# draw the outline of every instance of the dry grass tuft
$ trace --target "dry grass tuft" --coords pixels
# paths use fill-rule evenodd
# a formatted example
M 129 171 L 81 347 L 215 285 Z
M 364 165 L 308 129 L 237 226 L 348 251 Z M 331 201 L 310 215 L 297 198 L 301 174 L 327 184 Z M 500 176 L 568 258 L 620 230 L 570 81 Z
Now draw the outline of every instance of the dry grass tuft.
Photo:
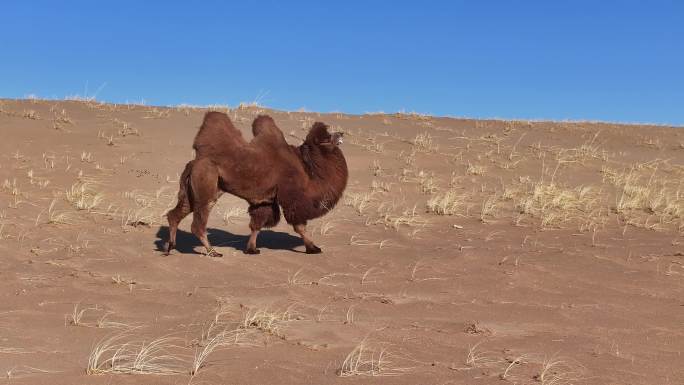
M 187 356 L 183 353 L 186 349 L 179 338 L 169 337 L 163 337 L 149 341 L 135 341 L 123 342 L 126 338 L 130 336 L 130 332 L 124 332 L 101 340 L 93 349 L 89 357 L 86 372 L 89 375 L 116 374 L 144 374 L 165 375 L 188 374 Z
M 92 321 L 86 321 L 86 312 L 102 312 L 102 309 L 96 305 L 94 306 L 81 308 L 80 304 L 76 304 L 70 314 L 65 315 L 65 324 L 82 327 L 90 327 L 106 329 L 131 329 L 131 325 L 125 323 L 113 321 L 108 319 L 112 312 L 105 312 L 98 320 L 92 320 L 93 316 L 89 317 Z
M 647 216 L 655 216 L 660 225 L 677 224 L 681 227 L 684 222 L 684 183 L 682 179 L 676 180 L 670 180 L 664 177 L 657 177 L 657 166 L 643 174 L 639 172 L 639 167 L 635 166 L 628 171 L 619 171 L 604 167 L 602 171 L 604 176 L 604 180 L 616 187 L 615 211 L 627 219 L 632 221 Z
M 428 222 L 419 216 L 417 210 L 417 206 L 403 210 L 401 213 L 396 213 L 392 211 L 392 207 L 388 206 L 381 206 L 378 210 L 379 214 L 378 219 L 369 223 L 381 224 L 388 228 L 396 230 L 403 226 L 412 227 L 421 227 L 426 225 Z
M 73 309 L 72 313 L 65 315 L 65 322 L 69 322 L 67 323 L 74 326 L 87 326 L 83 319 L 86 311 L 91 310 L 98 310 L 98 307 L 80 308 L 79 307 L 80 304 L 76 304 Z
M 581 145 L 579 147 L 567 149 L 560 149 L 556 155 L 557 160 L 560 164 L 571 163 L 578 163 L 583 164 L 588 160 L 593 159 L 597 159 L 605 161 L 607 160 L 607 153 L 603 150 L 600 149 L 600 145 L 595 143 L 600 133 L 600 130 L 592 138 Z
M 106 329 L 130 329 L 131 325 L 121 322 L 113 321 L 107 318 L 114 313 L 110 312 L 106 312 L 103 316 L 98 319 L 95 325 L 97 328 Z
M 349 192 L 344 194 L 344 204 L 353 208 L 357 213 L 361 215 L 369 206 L 371 202 L 372 198 L 372 193 L 359 193 Z
M 40 117 L 38 113 L 34 110 L 24 110 L 22 116 L 27 119 L 38 120 L 40 119 Z
M 55 115 L 53 119 L 56 125 L 57 124 L 71 124 L 73 123 L 72 119 L 68 116 L 67 112 L 64 108 L 59 113 L 55 112 Z
M 385 347 L 378 347 L 372 346 L 366 337 L 346 356 L 337 374 L 341 377 L 364 376 L 396 376 L 404 374 L 412 369 L 407 367 L 398 367 L 396 364 L 395 356 L 388 351 Z
M 207 366 L 208 357 L 215 351 L 231 347 L 248 346 L 256 346 L 251 342 L 252 330 L 241 328 L 227 322 L 223 319 L 229 314 L 228 307 L 228 303 L 219 298 L 218 305 L 215 310 L 214 318 L 207 324 L 203 328 L 200 338 L 192 345 L 195 345 L 195 350 L 191 364 L 190 373 L 193 376 L 197 374 L 200 369 Z
M 385 193 L 390 192 L 391 188 L 391 184 L 387 182 L 379 181 L 378 181 L 374 179 L 371 183 L 371 192 L 374 193 L 378 192 L 381 193 Z
M 140 132 L 129 123 L 113 117 L 112 121 L 113 125 L 117 128 L 117 132 L 119 136 L 124 137 L 132 135 L 139 136 Z M 110 143 L 114 141 L 111 138 Z
M 480 350 L 480 346 L 487 340 L 482 340 L 474 345 L 470 346 L 466 358 L 465 363 L 467 366 L 472 368 L 477 367 L 484 367 L 493 365 L 497 364 L 501 361 L 494 357 L 494 352 Z
M 431 152 L 437 152 L 438 147 L 434 143 L 433 137 L 429 133 L 425 132 L 426 133 L 421 133 L 416 136 L 411 142 L 416 150 L 420 152 L 430 153 Z
M 256 346 L 252 343 L 254 330 L 233 324 L 233 328 L 222 319 L 228 312 L 225 302 L 219 302 L 213 319 L 202 330 L 201 336 L 189 344 L 183 339 L 170 336 L 166 336 L 147 341 L 132 336 L 132 331 L 138 329 L 129 327 L 125 331 L 103 339 L 94 346 L 89 356 L 86 373 L 90 375 L 115 374 L 141 374 L 166 375 L 189 374 L 192 378 L 203 368 L 207 366 L 209 356 L 218 350 L 231 347 L 248 346 Z M 76 307 L 73 313 L 77 314 L 81 311 Z M 195 347 L 193 354 L 190 345 Z M 259 318 L 253 315 L 252 319 Z
M 385 172 L 380 163 L 378 160 L 374 160 L 372 166 L 371 164 L 370 169 L 373 174 L 373 176 L 377 177 L 382 176 Z
M 90 211 L 98 206 L 103 201 L 103 194 L 95 190 L 93 185 L 87 182 L 80 181 L 72 185 L 70 189 L 66 191 L 66 200 L 79 210 L 85 210 Z
M 229 224 L 234 224 L 236 219 L 245 219 L 247 216 L 247 212 L 244 208 L 238 207 L 231 207 L 224 212 L 222 216 L 224 223 Z
M 148 114 L 142 118 L 145 119 L 160 119 L 169 117 L 171 109 L 166 109 L 168 108 L 163 109 L 155 107 L 152 107 L 152 108 L 145 112 Z
M 283 311 L 273 311 L 266 309 L 259 309 L 249 310 L 245 315 L 241 325 L 241 329 L 256 329 L 278 337 L 285 337 L 282 333 L 282 328 L 284 324 L 295 319 L 296 318 L 292 311 L 292 305 Z
M 66 212 L 56 210 L 55 207 L 57 200 L 53 199 L 47 210 L 47 224 L 71 224 L 71 215 Z
M 209 355 L 218 350 L 229 347 L 242 346 L 255 346 L 250 342 L 248 330 L 242 329 L 228 330 L 224 329 L 214 334 L 208 334 L 200 345 L 196 350 L 191 365 L 190 374 L 194 376 L 198 373 L 200 369 L 206 366 Z
M 318 228 L 318 233 L 323 236 L 329 235 L 331 233 L 332 229 L 336 227 L 337 225 L 338 224 L 331 220 L 332 221 L 327 221 L 320 224 Z
M 11 201 L 9 202 L 8 207 L 13 208 L 18 208 L 19 204 L 24 202 L 24 199 L 28 199 L 28 193 L 22 192 L 17 184 L 16 177 L 10 181 L 9 179 L 5 179 L 3 183 L 2 188 L 9 193 L 11 197 Z M 17 158 L 19 155 L 17 151 Z
M 465 196 L 460 194 L 453 190 L 450 190 L 442 194 L 435 194 L 429 198 L 426 204 L 427 208 L 427 212 L 442 215 L 454 215 L 462 212 L 465 206 Z
M 362 145 L 365 149 L 371 152 L 378 153 L 383 153 L 385 149 L 384 147 L 384 143 L 375 142 L 377 141 L 373 137 L 365 139 L 370 143 L 364 144 Z
M 579 364 L 574 364 L 552 357 L 542 361 L 542 367 L 539 374 L 535 375 L 534 379 L 538 381 L 543 385 L 568 385 L 573 384 L 582 379 L 583 375 L 583 369 Z
M 389 245 L 390 245 L 390 240 L 386 239 L 378 241 L 375 241 L 359 238 L 358 234 L 353 234 L 350 238 L 349 244 L 353 246 L 376 246 L 380 249 Z
M 483 199 L 481 205 L 480 216 L 479 218 L 481 222 L 486 223 L 489 218 L 495 218 L 498 216 L 500 208 L 500 196 L 497 192 Z
M 528 187 L 518 199 L 516 206 L 519 212 L 541 220 L 540 224 L 542 228 L 557 227 L 572 221 L 578 221 L 584 223 L 593 217 L 601 216 L 601 191 L 589 186 L 581 186 L 573 189 L 561 186 L 553 182 L 544 182 L 540 181 Z
M 417 175 L 420 187 L 421 192 L 425 194 L 431 194 L 437 191 L 438 189 L 435 179 L 434 173 L 431 172 L 429 173 L 422 170 Z
M 469 162 L 468 163 L 468 167 L 467 165 L 466 173 L 470 175 L 477 175 L 475 176 L 484 175 L 486 172 L 486 167 L 481 165 L 476 165 Z

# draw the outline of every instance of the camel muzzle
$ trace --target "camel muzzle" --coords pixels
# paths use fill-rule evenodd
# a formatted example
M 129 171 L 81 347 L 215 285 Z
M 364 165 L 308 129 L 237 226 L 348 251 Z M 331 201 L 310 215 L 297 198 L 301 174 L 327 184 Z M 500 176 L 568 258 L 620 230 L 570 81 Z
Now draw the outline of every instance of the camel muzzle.
M 343 135 L 345 135 L 341 132 L 336 132 L 332 134 L 332 141 L 334 144 L 339 146 L 339 145 L 343 144 Z

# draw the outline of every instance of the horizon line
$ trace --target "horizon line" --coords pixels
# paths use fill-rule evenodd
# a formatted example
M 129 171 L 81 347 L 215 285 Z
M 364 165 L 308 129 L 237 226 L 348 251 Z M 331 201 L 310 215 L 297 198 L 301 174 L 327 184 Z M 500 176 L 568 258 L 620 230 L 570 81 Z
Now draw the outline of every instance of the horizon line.
M 262 108 L 280 112 L 297 113 L 340 114 L 352 116 L 379 115 L 411 115 L 438 118 L 455 119 L 479 121 L 523 122 L 536 123 L 605 124 L 631 126 L 649 126 L 680 129 L 684 128 L 684 124 L 610 120 L 583 119 L 527 118 L 483 117 L 476 117 L 464 115 L 444 115 L 412 111 L 402 109 L 394 112 L 376 111 L 368 111 L 361 113 L 336 110 L 326 111 L 318 111 L 310 110 L 305 107 L 298 109 L 290 109 L 266 106 L 257 101 L 239 103 L 235 106 L 221 103 L 201 104 L 182 103 L 174 104 L 148 104 L 143 97 L 138 101 L 117 102 L 98 99 L 94 96 L 86 97 L 77 94 L 67 95 L 62 98 L 56 97 L 41 97 L 34 94 L 27 94 L 22 97 L 6 97 L 0 96 L 0 100 L 23 101 L 53 101 L 94 102 L 103 104 L 166 108 L 182 108 L 180 107 L 199 109 L 224 108 L 229 110 L 241 108 Z

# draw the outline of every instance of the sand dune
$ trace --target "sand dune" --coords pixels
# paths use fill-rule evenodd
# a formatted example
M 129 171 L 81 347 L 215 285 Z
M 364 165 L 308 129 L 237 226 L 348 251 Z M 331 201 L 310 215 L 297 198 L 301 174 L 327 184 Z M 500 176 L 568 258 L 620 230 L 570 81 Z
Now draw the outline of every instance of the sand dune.
M 273 111 L 256 105 L 224 110 L 249 139 L 252 119 L 259 113 L 271 114 L 292 144 L 299 144 L 314 120 L 321 120 L 346 133 L 343 148 L 350 170 L 349 187 L 336 210 L 308 226 L 323 255 L 307 255 L 299 238 L 285 222 L 259 236 L 260 256 L 242 254 L 249 233 L 245 202 L 231 196 L 222 197 L 209 220 L 210 239 L 225 256 L 221 258 L 204 257 L 198 240 L 189 232 L 190 218 L 182 222 L 177 251 L 165 258 L 159 250 L 168 232 L 163 214 L 175 203 L 179 173 L 193 155 L 190 143 L 207 109 L 187 107 L 172 108 L 106 104 L 93 101 L 0 100 L 0 377 L 13 384 L 331 384 L 355 382 L 385 384 L 684 384 L 684 131 L 680 128 L 577 122 L 538 122 L 451 119 L 411 114 L 369 114 L 361 116 Z

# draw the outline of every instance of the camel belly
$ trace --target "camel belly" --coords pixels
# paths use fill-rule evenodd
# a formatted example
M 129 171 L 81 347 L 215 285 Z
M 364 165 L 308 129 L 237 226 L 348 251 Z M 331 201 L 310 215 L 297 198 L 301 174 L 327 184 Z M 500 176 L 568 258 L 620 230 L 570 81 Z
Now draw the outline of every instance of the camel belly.
M 219 182 L 219 188 L 223 191 L 229 193 L 245 200 L 251 204 L 255 204 L 270 203 L 274 201 L 276 194 L 276 188 L 275 184 L 263 183 L 264 179 L 257 179 L 238 177 L 231 177 L 228 174 L 229 178 L 226 178 L 220 175 Z
M 251 151 L 237 151 L 221 159 L 213 159 L 216 164 L 219 176 L 219 188 L 224 191 L 241 198 L 247 201 L 251 204 L 256 204 L 269 203 L 274 201 L 276 195 L 279 172 L 280 167 L 278 167 L 281 162 L 274 158 L 258 155 Z

